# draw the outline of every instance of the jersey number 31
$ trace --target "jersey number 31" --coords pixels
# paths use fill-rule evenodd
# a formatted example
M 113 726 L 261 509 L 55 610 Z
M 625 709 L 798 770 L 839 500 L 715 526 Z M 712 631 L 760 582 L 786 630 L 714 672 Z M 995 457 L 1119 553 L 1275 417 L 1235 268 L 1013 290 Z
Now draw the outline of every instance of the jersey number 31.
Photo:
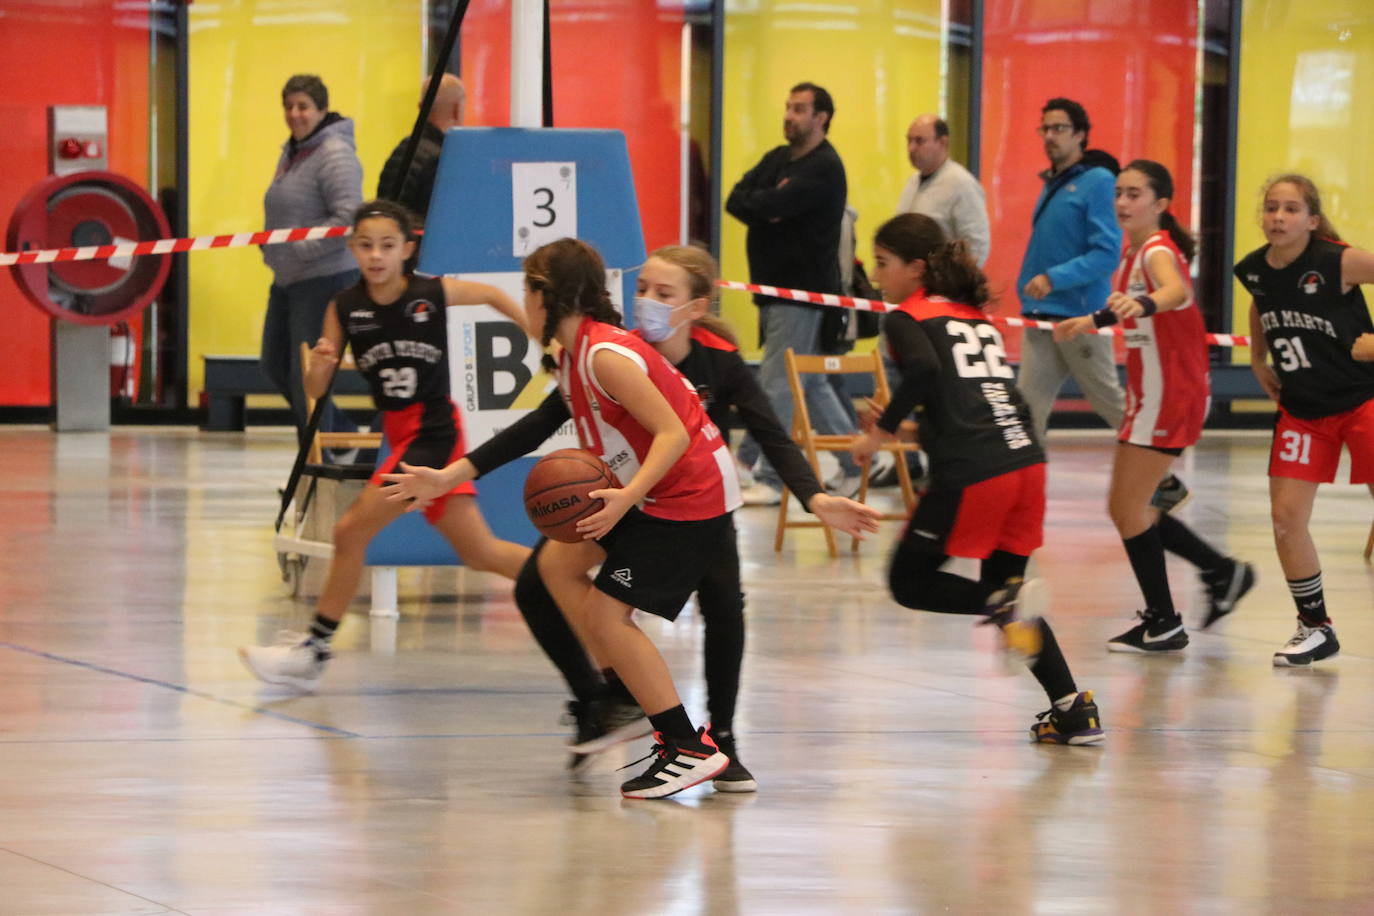
M 1012 369 L 1004 363 L 1005 351 L 1002 338 L 998 330 L 990 324 L 971 325 L 960 321 L 948 321 L 945 326 L 950 335 L 960 340 L 953 345 L 952 351 L 956 370 L 961 378 L 1012 378 L 1014 374 Z

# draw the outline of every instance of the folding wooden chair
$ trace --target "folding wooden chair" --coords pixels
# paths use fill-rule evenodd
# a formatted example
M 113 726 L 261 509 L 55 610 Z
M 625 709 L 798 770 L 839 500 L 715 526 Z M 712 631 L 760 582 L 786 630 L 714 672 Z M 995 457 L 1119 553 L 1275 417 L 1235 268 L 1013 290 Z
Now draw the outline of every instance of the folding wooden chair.
M 890 399 L 890 392 L 880 353 L 876 349 L 868 354 L 848 356 L 797 356 L 790 347 L 785 353 L 788 380 L 794 403 L 793 418 L 790 433 L 806 455 L 817 478 L 821 479 L 818 452 L 848 452 L 852 443 L 853 435 L 821 435 L 813 431 L 801 380 L 803 374 L 871 374 L 873 379 L 874 402 L 884 407 Z M 905 454 L 920 449 L 916 442 L 892 442 L 880 446 L 880 450 L 892 453 L 906 510 L 902 513 L 886 513 L 880 517 L 887 520 L 905 520 L 914 507 L 916 499 Z M 822 528 L 831 557 L 838 557 L 834 530 L 815 519 L 789 519 L 787 510 L 791 494 L 784 487 L 779 508 L 774 551 L 781 551 L 787 528 Z M 862 468 L 857 502 L 866 502 L 871 464 Z M 860 540 L 853 538 L 852 550 L 857 552 Z
M 1363 554 L 1364 560 L 1368 563 L 1374 553 L 1374 524 L 1372 524 Z
M 323 452 L 325 448 L 344 450 L 355 449 L 378 449 L 383 441 L 381 431 L 369 432 L 335 432 L 317 431 L 312 440 L 307 461 L 312 464 L 323 464 Z M 307 377 L 313 349 L 303 341 L 300 345 L 301 354 L 300 361 L 303 378 Z M 346 354 L 339 365 L 339 370 L 356 369 L 351 354 Z M 306 415 L 310 416 L 314 411 L 316 400 L 306 393 Z

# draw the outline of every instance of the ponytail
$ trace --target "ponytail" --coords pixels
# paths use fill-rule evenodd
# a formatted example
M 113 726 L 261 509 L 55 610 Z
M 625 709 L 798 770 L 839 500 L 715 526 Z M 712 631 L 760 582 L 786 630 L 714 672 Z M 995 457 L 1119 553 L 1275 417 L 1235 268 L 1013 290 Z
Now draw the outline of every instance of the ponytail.
M 546 347 L 552 342 L 561 320 L 573 314 L 582 314 L 600 322 L 623 328 L 621 316 L 615 309 L 605 284 L 605 265 L 599 253 L 591 245 L 576 239 L 564 238 L 542 246 L 526 258 L 523 264 L 526 286 L 532 292 L 541 292 L 546 313 L 545 322 L 540 334 L 541 343 Z M 546 353 L 541 362 L 548 371 L 556 369 L 556 362 Z
M 1122 171 L 1135 171 L 1144 175 L 1151 190 L 1158 199 L 1167 199 L 1172 202 L 1175 191 L 1172 176 L 1168 169 L 1156 161 L 1145 159 L 1138 159 L 1130 162 Z M 1192 236 L 1178 221 L 1168 208 L 1159 217 L 1160 227 L 1169 235 L 1175 245 L 1183 255 L 1186 261 L 1191 262 L 1196 254 L 1196 241 Z
M 988 279 L 970 253 L 966 242 L 961 239 L 941 246 L 931 253 L 927 260 L 927 270 L 923 286 L 928 293 L 979 308 L 985 308 L 992 300 Z

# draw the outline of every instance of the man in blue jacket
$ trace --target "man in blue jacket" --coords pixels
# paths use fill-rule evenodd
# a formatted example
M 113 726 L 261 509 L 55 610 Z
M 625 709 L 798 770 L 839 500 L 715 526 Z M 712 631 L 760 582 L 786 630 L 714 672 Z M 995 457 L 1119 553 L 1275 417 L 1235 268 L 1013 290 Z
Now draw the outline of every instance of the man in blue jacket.
M 1086 152 L 1090 123 L 1081 104 L 1066 98 L 1053 98 L 1044 105 L 1039 131 L 1051 167 L 1040 175 L 1045 183 L 1034 211 L 1032 232 L 1018 280 L 1024 317 L 1053 321 L 1088 314 L 1104 306 L 1109 293 L 1111 277 L 1120 257 L 1122 236 L 1114 212 L 1116 160 L 1101 151 Z M 1018 387 L 1029 404 L 1038 439 L 1043 443 L 1055 398 L 1070 373 L 1097 414 L 1113 429 L 1120 427 L 1124 398 L 1115 366 L 1111 337 L 1086 334 L 1067 342 L 1055 343 L 1051 331 L 1027 328 L 1023 337 Z

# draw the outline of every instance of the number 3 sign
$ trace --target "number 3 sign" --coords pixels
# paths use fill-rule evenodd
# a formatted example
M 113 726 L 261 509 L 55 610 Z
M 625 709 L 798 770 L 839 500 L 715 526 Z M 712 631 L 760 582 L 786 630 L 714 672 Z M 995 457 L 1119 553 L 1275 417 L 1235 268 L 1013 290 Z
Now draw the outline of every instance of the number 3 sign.
M 523 258 L 542 245 L 560 238 L 577 236 L 576 162 L 512 162 L 513 228 L 513 255 Z

